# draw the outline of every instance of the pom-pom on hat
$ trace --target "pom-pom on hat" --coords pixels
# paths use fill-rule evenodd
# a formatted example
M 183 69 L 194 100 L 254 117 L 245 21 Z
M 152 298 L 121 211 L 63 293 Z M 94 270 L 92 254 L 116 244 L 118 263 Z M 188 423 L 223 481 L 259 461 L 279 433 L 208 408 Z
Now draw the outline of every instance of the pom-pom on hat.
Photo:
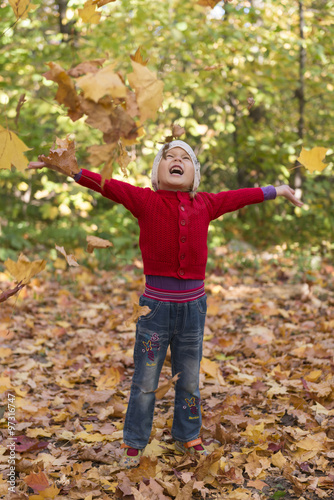
M 191 159 L 194 166 L 194 182 L 191 190 L 191 194 L 194 195 L 199 185 L 200 181 L 200 164 L 193 150 L 186 142 L 179 140 L 175 140 L 165 144 L 161 148 L 154 159 L 151 176 L 151 180 L 154 191 L 158 191 L 158 167 L 160 163 L 164 150 L 167 144 L 169 147 L 165 149 L 166 152 L 174 148 L 179 147 L 185 150 L 189 155 Z

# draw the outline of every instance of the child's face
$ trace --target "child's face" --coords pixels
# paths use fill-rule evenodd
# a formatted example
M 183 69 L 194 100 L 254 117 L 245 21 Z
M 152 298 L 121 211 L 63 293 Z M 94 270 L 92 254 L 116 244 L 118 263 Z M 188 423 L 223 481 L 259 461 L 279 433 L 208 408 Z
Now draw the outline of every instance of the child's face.
M 161 159 L 158 169 L 158 189 L 177 191 L 187 191 L 191 190 L 194 182 L 194 168 L 193 163 L 188 153 L 180 147 L 176 147 L 167 151 L 166 158 Z

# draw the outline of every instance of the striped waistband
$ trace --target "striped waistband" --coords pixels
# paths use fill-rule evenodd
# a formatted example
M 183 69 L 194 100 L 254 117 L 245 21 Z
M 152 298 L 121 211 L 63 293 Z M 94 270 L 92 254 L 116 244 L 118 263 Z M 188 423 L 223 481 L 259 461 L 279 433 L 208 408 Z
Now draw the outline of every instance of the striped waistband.
M 143 296 L 148 298 L 166 302 L 177 302 L 181 303 L 195 300 L 205 295 L 204 283 L 201 287 L 189 290 L 180 291 L 170 290 L 163 290 L 156 288 L 150 286 L 146 284 L 145 289 Z

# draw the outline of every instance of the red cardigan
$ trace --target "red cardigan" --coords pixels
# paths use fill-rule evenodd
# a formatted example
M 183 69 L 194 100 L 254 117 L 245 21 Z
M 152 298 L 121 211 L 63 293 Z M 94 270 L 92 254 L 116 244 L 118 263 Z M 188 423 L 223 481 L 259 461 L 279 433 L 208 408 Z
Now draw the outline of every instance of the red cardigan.
M 264 196 L 261 188 L 247 188 L 221 192 L 216 194 L 203 192 L 198 192 L 193 200 L 187 192 L 162 190 L 154 191 L 149 188 L 143 188 L 134 186 L 125 182 L 112 179 L 105 182 L 103 190 L 101 188 L 101 175 L 82 168 L 82 176 L 77 182 L 81 185 L 94 190 L 115 202 L 123 204 L 138 220 L 140 231 L 139 245 L 141 250 L 145 275 L 153 275 L 168 276 L 183 279 L 204 279 L 208 253 L 207 244 L 208 227 L 210 222 L 225 213 L 234 211 L 247 205 L 259 203 L 264 201 Z

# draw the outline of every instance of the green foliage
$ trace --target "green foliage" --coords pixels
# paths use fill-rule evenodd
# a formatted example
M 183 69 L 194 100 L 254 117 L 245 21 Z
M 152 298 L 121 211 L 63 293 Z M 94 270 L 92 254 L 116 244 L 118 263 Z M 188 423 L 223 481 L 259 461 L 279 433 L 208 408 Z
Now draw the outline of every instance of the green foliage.
M 88 25 L 79 19 L 77 10 L 84 2 L 69 0 L 61 34 L 58 1 L 46 0 L 25 19 L 17 22 L 9 5 L 1 7 L 0 26 L 2 46 L 0 53 L 0 104 L 2 108 L 1 125 L 11 127 L 32 150 L 26 154 L 31 161 L 51 148 L 56 136 L 63 137 L 69 132 L 75 136 L 79 164 L 87 168 L 87 146 L 102 142 L 101 133 L 85 124 L 84 117 L 73 123 L 67 116 L 66 110 L 54 100 L 58 86 L 41 76 L 48 70 L 47 63 L 53 60 L 68 69 L 83 61 L 103 57 L 115 62 L 124 76 L 131 70 L 130 55 L 140 46 L 149 66 L 165 82 L 163 111 L 146 128 L 146 135 L 134 149 L 137 159 L 130 171 L 129 182 L 142 184 L 142 175 L 149 174 L 158 145 L 169 132 L 174 121 L 187 129 L 185 140 L 193 146 L 202 164 L 202 190 L 213 191 L 280 183 L 294 184 L 296 170 L 292 170 L 302 146 L 309 148 L 316 146 L 332 147 L 334 103 L 331 97 L 334 87 L 334 71 L 332 53 L 334 2 L 304 2 L 305 28 L 303 42 L 300 37 L 298 2 L 278 1 L 253 2 L 239 1 L 218 4 L 212 11 L 187 0 L 157 1 L 153 4 L 143 0 L 119 0 L 101 8 L 103 15 L 99 25 Z M 65 179 L 53 172 L 21 173 L 0 170 L 0 258 L 12 257 L 20 251 L 48 252 L 56 243 L 69 249 L 84 247 L 87 233 L 110 239 L 115 244 L 111 251 L 96 251 L 101 266 L 111 266 L 120 260 L 126 262 L 139 255 L 137 223 L 125 210 Z M 317 245 L 324 254 L 332 251 L 334 211 L 331 162 L 322 175 L 302 173 L 302 191 L 306 207 L 300 210 L 281 200 L 247 208 L 214 222 L 210 234 L 210 246 L 218 246 L 236 238 L 245 240 L 254 246 L 263 247 L 281 242 Z M 304 136 L 302 141 L 298 132 L 299 112 L 299 61 L 301 43 L 306 49 L 305 78 Z M 26 98 L 16 128 L 15 117 L 19 96 L 25 92 Z M 247 100 L 250 96 L 256 101 L 250 109 Z

